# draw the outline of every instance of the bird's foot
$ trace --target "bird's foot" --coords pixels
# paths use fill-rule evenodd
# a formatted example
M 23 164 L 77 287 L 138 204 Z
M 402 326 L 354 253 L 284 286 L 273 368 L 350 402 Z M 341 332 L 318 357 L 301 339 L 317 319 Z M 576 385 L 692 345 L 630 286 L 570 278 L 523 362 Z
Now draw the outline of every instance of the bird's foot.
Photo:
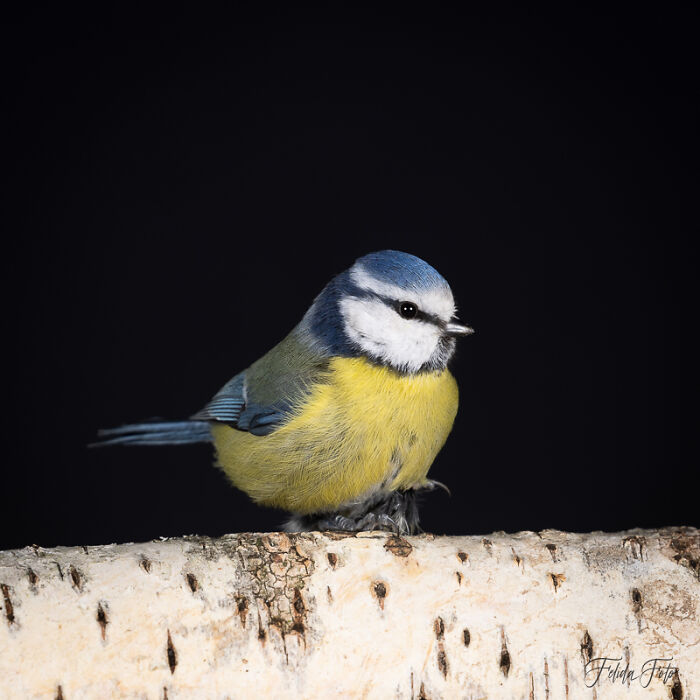
M 358 529 L 356 520 L 349 518 L 340 514 L 333 514 L 317 520 L 313 529 L 317 529 L 321 531 L 357 531 Z
M 308 528 L 323 531 L 341 531 L 354 532 L 370 530 L 384 530 L 398 533 L 398 525 L 392 518 L 385 514 L 378 514 L 371 511 L 359 518 L 348 517 L 338 513 L 319 518 L 313 523 L 305 522 L 304 525 Z
M 357 522 L 357 530 L 380 530 L 392 532 L 396 534 L 400 534 L 400 524 L 388 515 L 384 513 L 369 512 Z
M 391 532 L 397 535 L 412 534 L 420 529 L 418 523 L 418 512 L 415 493 L 413 489 L 402 491 L 395 491 L 377 498 L 346 508 L 341 512 L 329 514 L 318 514 L 293 517 L 284 527 L 288 532 L 311 531 L 315 530 L 356 532 L 370 530 L 381 530 Z

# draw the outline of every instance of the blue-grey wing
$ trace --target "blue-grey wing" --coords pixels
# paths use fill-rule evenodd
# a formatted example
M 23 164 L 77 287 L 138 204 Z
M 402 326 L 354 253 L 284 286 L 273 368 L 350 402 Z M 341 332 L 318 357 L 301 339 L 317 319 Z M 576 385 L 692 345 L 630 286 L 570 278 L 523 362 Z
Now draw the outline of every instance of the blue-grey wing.
M 205 420 L 216 421 L 233 424 L 237 424 L 239 418 L 245 407 L 245 373 L 241 372 L 229 381 L 210 401 L 205 407 L 191 417 L 192 420 Z
M 258 404 L 250 404 L 241 414 L 236 426 L 240 430 L 245 430 L 256 436 L 262 436 L 267 435 L 276 430 L 288 415 L 289 411 L 287 406 L 262 406 Z
M 298 402 L 320 378 L 326 368 L 326 360 L 313 352 L 296 330 L 245 371 L 237 375 L 226 384 L 201 411 L 194 415 L 191 419 L 223 422 L 257 436 L 268 435 L 278 428 L 289 416 L 292 405 Z

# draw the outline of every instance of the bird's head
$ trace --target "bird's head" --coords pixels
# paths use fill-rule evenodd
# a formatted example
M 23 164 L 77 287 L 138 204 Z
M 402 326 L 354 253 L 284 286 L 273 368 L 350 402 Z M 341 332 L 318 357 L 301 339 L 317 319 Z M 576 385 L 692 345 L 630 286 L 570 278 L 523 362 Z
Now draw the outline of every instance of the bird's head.
M 332 354 L 360 355 L 403 372 L 413 373 L 444 368 L 454 352 L 456 336 L 470 334 L 474 330 L 457 322 L 453 294 L 447 282 L 435 269 L 419 258 L 403 252 L 387 250 L 369 254 L 358 259 L 353 266 L 333 279 L 314 302 L 304 321 L 316 340 Z

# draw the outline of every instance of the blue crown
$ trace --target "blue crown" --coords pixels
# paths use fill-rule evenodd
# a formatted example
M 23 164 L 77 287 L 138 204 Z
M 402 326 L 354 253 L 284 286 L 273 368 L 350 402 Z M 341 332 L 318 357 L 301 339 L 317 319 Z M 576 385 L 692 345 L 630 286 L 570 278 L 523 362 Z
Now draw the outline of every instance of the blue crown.
M 365 255 L 357 260 L 355 264 L 360 266 L 369 274 L 376 279 L 388 282 L 408 290 L 424 290 L 436 287 L 442 287 L 449 288 L 447 281 L 430 265 L 416 256 L 403 252 L 391 250 L 384 250 Z

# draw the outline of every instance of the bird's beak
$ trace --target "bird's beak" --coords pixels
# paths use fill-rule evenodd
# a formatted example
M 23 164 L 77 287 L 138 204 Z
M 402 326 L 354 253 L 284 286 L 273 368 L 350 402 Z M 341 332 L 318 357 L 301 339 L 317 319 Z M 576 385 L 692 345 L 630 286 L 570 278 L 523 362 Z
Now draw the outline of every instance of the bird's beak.
M 453 322 L 451 322 L 445 325 L 445 334 L 452 336 L 464 336 L 473 334 L 475 332 L 474 329 L 468 326 Z

